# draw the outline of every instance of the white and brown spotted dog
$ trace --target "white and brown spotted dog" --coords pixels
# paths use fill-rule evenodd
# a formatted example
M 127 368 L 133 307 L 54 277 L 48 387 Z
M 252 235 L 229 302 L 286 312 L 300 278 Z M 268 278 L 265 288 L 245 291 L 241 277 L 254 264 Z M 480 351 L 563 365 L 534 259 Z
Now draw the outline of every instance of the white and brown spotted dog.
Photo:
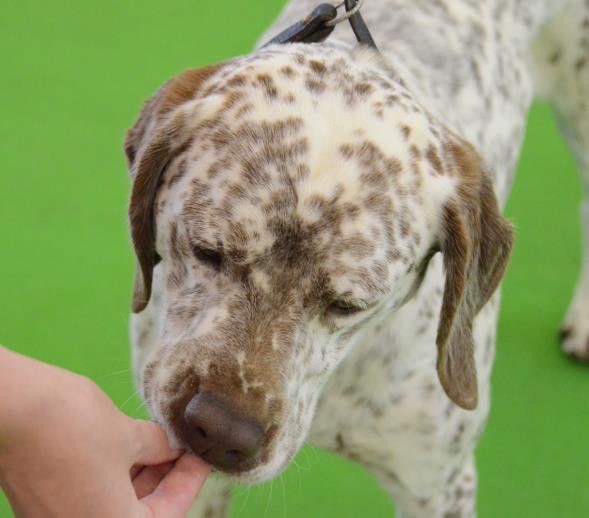
M 130 211 L 132 234 L 138 261 L 132 323 L 135 365 L 141 391 L 151 414 L 178 444 L 196 452 L 230 477 L 213 480 L 198 501 L 194 516 L 223 516 L 226 511 L 228 480 L 251 484 L 271 479 L 287 466 L 305 440 L 362 463 L 390 493 L 403 517 L 474 517 L 476 472 L 472 455 L 489 410 L 489 379 L 494 350 L 499 295 L 493 295 L 506 266 L 512 243 L 512 227 L 499 215 L 512 183 L 527 114 L 535 91 L 554 101 L 585 178 L 589 182 L 589 0 L 371 0 L 362 12 L 383 54 L 357 46 L 349 27 L 341 25 L 327 43 L 274 45 L 222 64 L 188 71 L 169 81 L 148 101 L 125 143 L 133 184 Z M 565 326 L 565 351 L 588 358 L 589 258 Z M 315 0 L 291 1 L 267 36 L 273 35 L 312 10 Z

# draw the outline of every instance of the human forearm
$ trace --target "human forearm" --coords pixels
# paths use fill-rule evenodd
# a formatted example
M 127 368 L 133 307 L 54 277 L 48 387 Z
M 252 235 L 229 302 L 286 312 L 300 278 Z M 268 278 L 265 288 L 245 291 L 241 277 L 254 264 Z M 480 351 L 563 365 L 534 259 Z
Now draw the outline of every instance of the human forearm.
M 2 395 L 0 402 L 0 456 L 5 453 L 8 447 L 16 441 L 22 438 L 24 431 L 30 427 L 30 423 L 39 420 L 44 414 L 62 404 L 68 389 L 74 386 L 79 390 L 86 386 L 90 389 L 91 382 L 85 378 L 27 357 L 0 346 L 0 387 Z

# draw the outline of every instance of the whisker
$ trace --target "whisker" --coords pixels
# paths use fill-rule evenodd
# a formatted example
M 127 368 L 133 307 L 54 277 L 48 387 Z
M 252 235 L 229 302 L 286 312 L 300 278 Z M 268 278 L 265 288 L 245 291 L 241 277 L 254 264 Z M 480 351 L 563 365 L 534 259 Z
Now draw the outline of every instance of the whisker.
M 284 472 L 280 474 L 279 479 L 281 483 L 282 489 L 283 510 L 283 516 L 286 516 L 286 508 L 287 510 L 286 503 L 286 492 L 284 480 Z
M 139 391 L 136 389 L 134 389 L 130 395 L 119 407 L 122 410 L 124 410 L 125 406 L 134 398 L 132 397 L 138 397 L 140 400 L 141 398 Z
M 311 452 L 313 452 L 315 459 L 315 461 L 319 461 L 319 456 L 318 449 L 311 444 L 306 445 L 308 446 Z
M 125 374 L 131 372 L 131 368 L 127 367 L 128 368 L 124 369 L 105 374 L 100 376 L 95 377 L 95 381 L 97 381 L 109 378 L 123 374 Z
M 298 470 L 307 471 L 311 471 L 311 467 L 309 466 L 303 466 L 298 463 L 297 462 L 294 458 L 292 461 L 294 467 L 295 465 Z M 300 476 L 300 471 L 299 474 Z
M 267 501 L 264 513 L 264 516 L 266 516 L 270 507 L 270 503 L 272 499 L 273 493 L 273 487 L 274 479 L 272 479 L 270 483 L 269 492 Z
M 251 486 L 247 486 L 245 487 L 239 487 L 242 491 L 240 496 L 244 494 L 245 494 L 245 497 L 239 510 L 236 515 L 240 516 L 246 507 L 251 493 Z
M 149 413 L 148 409 L 145 404 L 145 403 L 141 397 L 140 394 L 137 394 L 139 401 L 138 405 L 134 409 L 132 414 L 135 415 L 141 410 L 143 410 Z
M 302 486 L 302 483 L 301 470 L 300 466 L 296 463 L 295 459 L 293 459 L 293 465 L 295 466 L 298 480 L 299 490 Z

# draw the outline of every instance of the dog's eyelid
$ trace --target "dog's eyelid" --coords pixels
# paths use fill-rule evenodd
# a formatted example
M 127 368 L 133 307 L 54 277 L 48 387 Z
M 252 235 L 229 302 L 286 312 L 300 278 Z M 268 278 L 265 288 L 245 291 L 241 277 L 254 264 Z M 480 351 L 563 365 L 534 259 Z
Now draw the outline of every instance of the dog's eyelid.
M 197 240 L 199 241 L 194 241 L 190 240 L 192 248 L 195 249 L 204 250 L 222 254 L 221 247 L 217 246 L 214 245 L 208 242 Z
M 362 312 L 368 309 L 371 305 L 366 300 L 358 299 L 348 296 L 339 296 L 341 297 L 334 298 L 328 307 L 328 312 L 337 316 L 348 316 Z
M 359 299 L 351 297 L 341 297 L 336 300 L 336 302 L 348 305 L 357 307 L 363 309 L 363 310 L 368 308 L 369 304 L 368 302 L 362 299 Z
M 223 254 L 219 251 L 212 247 L 205 245 L 197 244 L 193 244 L 192 248 L 194 256 L 200 261 L 213 267 L 219 271 L 223 263 Z

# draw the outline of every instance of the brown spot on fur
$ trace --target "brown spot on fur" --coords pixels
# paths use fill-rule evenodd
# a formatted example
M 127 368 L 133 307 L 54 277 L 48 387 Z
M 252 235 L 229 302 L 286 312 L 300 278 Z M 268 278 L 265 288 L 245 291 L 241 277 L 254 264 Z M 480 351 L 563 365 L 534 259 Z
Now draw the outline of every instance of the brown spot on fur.
M 352 203 L 348 202 L 346 202 L 346 203 L 342 205 L 342 209 L 345 215 L 350 218 L 353 219 L 357 217 L 360 213 L 361 212 L 360 208 L 356 205 Z
M 438 153 L 434 147 L 430 144 L 427 149 L 426 153 L 426 157 L 433 169 L 437 174 L 443 174 L 443 165 Z
M 258 74 L 257 79 L 262 86 L 265 92 L 265 95 L 270 99 L 274 99 L 277 97 L 278 93 L 275 83 L 273 79 L 270 75 L 266 74 Z
M 309 65 L 312 71 L 317 74 L 321 76 L 325 74 L 327 70 L 326 66 L 322 63 L 318 61 L 314 60 L 309 61 Z
M 354 86 L 354 89 L 356 93 L 360 96 L 365 96 L 369 94 L 374 90 L 373 86 L 369 83 L 359 83 Z
M 228 110 L 237 104 L 241 100 L 245 97 L 242 91 L 235 91 L 231 92 L 225 97 L 222 108 L 222 111 Z
M 377 170 L 369 170 L 371 171 L 362 174 L 360 178 L 362 182 L 373 187 L 377 189 L 386 189 L 388 184 L 386 176 Z
M 207 171 L 207 178 L 211 179 L 215 178 L 220 172 L 228 169 L 232 165 L 232 161 L 225 157 L 221 159 L 217 160 L 210 165 Z
M 290 79 L 294 78 L 297 74 L 297 73 L 292 67 L 287 65 L 288 66 L 285 66 L 280 69 L 280 73 Z
M 385 100 L 386 105 L 390 107 L 391 106 L 399 102 L 399 98 L 397 95 L 391 94 L 389 96 L 388 94 Z
M 236 111 L 235 116 L 235 117 L 239 119 L 241 118 L 248 113 L 253 109 L 253 105 L 249 103 L 244 103 L 244 104 L 240 106 L 240 108 Z
M 322 93 L 326 88 L 326 84 L 325 82 L 313 79 L 308 79 L 305 81 L 305 85 L 308 90 L 314 93 Z
M 231 87 L 235 87 L 242 86 L 246 84 L 246 79 L 243 75 L 239 74 L 234 76 L 227 81 L 227 85 Z
M 354 149 L 352 145 L 348 144 L 344 144 L 339 147 L 340 154 L 341 153 L 345 159 L 351 159 L 354 155 Z

